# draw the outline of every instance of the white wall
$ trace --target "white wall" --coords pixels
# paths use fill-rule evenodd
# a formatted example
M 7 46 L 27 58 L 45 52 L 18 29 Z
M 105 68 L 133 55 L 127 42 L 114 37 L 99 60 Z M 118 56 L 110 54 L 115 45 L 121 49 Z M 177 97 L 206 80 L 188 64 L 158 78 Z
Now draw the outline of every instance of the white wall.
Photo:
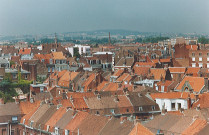
M 161 111 L 163 109 L 163 105 L 165 105 L 165 109 L 167 109 L 167 111 L 177 111 L 178 109 L 178 103 L 181 103 L 181 108 L 185 109 L 189 109 L 188 108 L 187 100 L 185 99 L 156 99 L 156 103 L 160 106 L 159 107 Z M 172 109 L 171 103 L 175 103 L 175 110 Z

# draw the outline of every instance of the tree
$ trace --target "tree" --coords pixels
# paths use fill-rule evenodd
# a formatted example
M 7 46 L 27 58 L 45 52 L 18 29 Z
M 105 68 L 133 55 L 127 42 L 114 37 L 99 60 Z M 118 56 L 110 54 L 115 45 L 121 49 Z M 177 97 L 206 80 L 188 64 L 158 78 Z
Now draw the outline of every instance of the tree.
M 80 56 L 78 48 L 74 48 L 74 55 L 76 58 L 80 58 Z

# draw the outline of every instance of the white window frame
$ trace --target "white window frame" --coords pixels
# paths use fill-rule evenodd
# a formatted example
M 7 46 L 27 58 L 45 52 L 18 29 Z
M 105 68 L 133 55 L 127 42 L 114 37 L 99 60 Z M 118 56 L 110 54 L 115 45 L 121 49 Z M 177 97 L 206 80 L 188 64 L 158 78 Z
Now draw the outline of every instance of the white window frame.
M 161 92 L 164 92 L 164 88 L 166 87 L 162 86 L 161 87 Z
M 139 111 L 143 111 L 143 107 L 139 107 Z
M 203 67 L 203 63 L 199 63 L 199 67 Z
M 196 67 L 196 63 L 192 63 L 192 67 Z
M 195 61 L 195 57 L 192 57 L 192 61 Z
M 202 61 L 202 57 L 199 57 L 199 61 Z

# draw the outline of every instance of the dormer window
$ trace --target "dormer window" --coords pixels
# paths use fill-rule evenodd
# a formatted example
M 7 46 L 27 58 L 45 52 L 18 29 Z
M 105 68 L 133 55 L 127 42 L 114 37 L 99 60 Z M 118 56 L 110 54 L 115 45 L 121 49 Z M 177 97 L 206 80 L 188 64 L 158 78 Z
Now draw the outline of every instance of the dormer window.
M 31 121 L 30 123 L 30 127 L 34 127 L 33 126 L 34 121 Z
M 112 112 L 110 113 L 113 113 L 114 115 L 115 111 L 114 109 L 109 110 Z
M 55 127 L 55 134 L 58 135 L 59 133 L 59 128 L 57 127 Z
M 143 107 L 139 107 L 139 111 L 143 111 Z
M 16 116 L 12 116 L 12 122 L 17 122 L 18 121 L 18 117 Z
M 155 106 L 152 106 L 152 111 L 154 111 L 155 110 Z

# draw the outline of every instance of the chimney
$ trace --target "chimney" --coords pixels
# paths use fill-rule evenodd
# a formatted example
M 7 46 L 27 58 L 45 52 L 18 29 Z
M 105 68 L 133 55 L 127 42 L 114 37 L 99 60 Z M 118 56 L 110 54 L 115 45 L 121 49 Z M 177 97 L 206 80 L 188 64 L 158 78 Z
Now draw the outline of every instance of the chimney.
M 188 110 L 189 109 L 191 108 L 191 101 L 190 92 L 187 99 Z
M 199 94 L 195 94 L 195 103 L 199 98 Z
M 205 91 L 208 92 L 208 78 L 206 76 L 204 79 Z
M 115 102 L 118 102 L 119 100 L 118 96 L 119 95 L 115 94 L 114 99 Z
M 73 103 L 73 96 L 71 94 L 70 99 Z

